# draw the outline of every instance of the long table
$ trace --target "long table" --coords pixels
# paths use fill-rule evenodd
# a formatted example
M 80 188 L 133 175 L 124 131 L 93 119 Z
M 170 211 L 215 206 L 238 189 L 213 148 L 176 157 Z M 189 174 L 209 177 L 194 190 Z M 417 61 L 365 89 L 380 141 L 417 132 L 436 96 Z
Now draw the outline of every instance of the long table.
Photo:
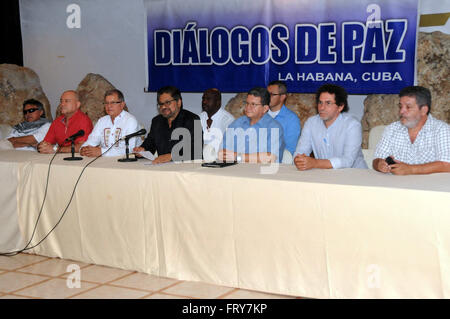
M 275 174 L 260 174 L 267 166 L 255 164 L 241 164 L 224 168 L 206 168 L 197 163 L 175 163 L 159 165 L 144 165 L 145 161 L 121 163 L 115 158 L 100 158 L 86 168 L 76 187 L 72 201 L 60 223 L 44 242 L 30 251 L 37 254 L 69 259 L 149 273 L 154 275 L 276 293 L 316 298 L 450 298 L 450 173 L 418 176 L 398 176 L 382 174 L 371 170 L 351 169 L 298 171 L 292 165 L 280 165 Z M 27 242 L 32 233 L 43 198 L 50 156 L 30 152 L 2 151 L 0 155 L 0 174 L 8 177 L 3 183 L 3 193 L 17 196 L 0 196 L 0 206 L 16 212 L 22 241 Z M 57 222 L 68 204 L 78 177 L 90 159 L 74 162 L 63 161 L 67 155 L 58 154 L 51 167 L 47 196 L 33 244 L 42 239 Z M 5 225 L 0 225 L 0 232 L 4 231 Z

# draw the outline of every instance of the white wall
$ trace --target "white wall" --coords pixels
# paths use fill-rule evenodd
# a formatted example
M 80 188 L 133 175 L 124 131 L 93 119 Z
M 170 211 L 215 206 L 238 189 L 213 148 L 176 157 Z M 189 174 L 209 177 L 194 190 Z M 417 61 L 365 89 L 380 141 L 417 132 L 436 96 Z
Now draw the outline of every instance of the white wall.
M 131 112 L 136 115 L 141 123 L 147 128 L 152 118 L 157 114 L 156 105 L 156 93 L 144 93 L 147 82 L 146 67 L 146 32 L 145 9 L 143 0 L 20 0 L 20 7 L 24 60 L 24 65 L 36 71 L 40 78 L 43 89 L 50 101 L 53 117 L 55 114 L 60 95 L 64 90 L 75 89 L 87 73 L 99 73 L 124 93 L 127 104 Z M 450 0 L 439 1 L 429 0 L 421 0 L 420 13 L 450 12 Z M 81 10 L 81 28 L 67 28 L 66 21 L 70 14 L 65 11 L 70 4 L 78 4 Z M 182 93 L 185 108 L 197 113 L 201 113 L 201 93 Z M 364 96 L 354 95 L 349 98 L 350 112 L 360 119 L 362 118 Z M 444 27 L 432 28 L 422 28 L 421 31 L 428 32 L 439 30 L 450 34 L 450 21 Z M 223 106 L 236 94 L 227 93 L 222 96 Z

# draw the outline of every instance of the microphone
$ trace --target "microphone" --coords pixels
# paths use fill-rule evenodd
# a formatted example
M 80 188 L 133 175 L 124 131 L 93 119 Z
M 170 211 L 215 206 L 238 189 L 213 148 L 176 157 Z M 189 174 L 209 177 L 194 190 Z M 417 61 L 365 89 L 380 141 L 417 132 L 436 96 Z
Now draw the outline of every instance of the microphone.
M 80 129 L 82 130 L 80 130 L 76 133 L 72 135 L 65 140 L 65 142 L 69 141 L 73 141 L 77 138 L 83 136 L 84 136 L 85 133 L 84 130 Z
M 128 140 L 133 137 L 146 134 L 146 128 L 145 130 L 144 128 L 134 133 L 127 135 L 126 136 L 121 139 L 123 140 Z

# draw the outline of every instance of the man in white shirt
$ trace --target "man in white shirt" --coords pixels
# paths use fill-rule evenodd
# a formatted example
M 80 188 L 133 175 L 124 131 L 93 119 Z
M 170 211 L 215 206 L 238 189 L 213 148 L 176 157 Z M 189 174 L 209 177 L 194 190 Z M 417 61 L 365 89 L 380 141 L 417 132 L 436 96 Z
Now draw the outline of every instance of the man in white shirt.
M 376 170 L 383 173 L 392 173 L 396 175 L 427 174 L 441 172 L 450 172 L 450 128 L 449 124 L 436 119 L 430 114 L 431 102 L 431 92 L 426 88 L 418 86 L 409 86 L 400 91 L 399 114 L 400 120 L 391 124 L 384 130 L 383 135 L 377 146 L 374 154 L 373 167 Z M 391 157 L 394 163 L 387 164 L 386 157 Z
M 115 89 L 106 91 L 103 104 L 104 104 L 107 115 L 99 119 L 87 140 L 82 146 L 80 150 L 80 155 L 90 157 L 95 157 L 103 155 L 108 156 L 115 156 L 124 155 L 126 151 L 125 141 L 116 142 L 127 135 L 134 133 L 140 129 L 137 119 L 131 114 L 124 110 L 125 105 L 124 97 L 121 91 Z M 136 137 L 129 139 L 129 150 L 131 151 L 137 144 Z M 108 148 L 115 144 L 111 149 Z
M 45 112 L 42 103 L 34 99 L 28 99 L 23 104 L 23 113 L 25 121 L 14 126 L 12 130 L 6 139 L 10 142 L 15 149 L 20 150 L 31 150 L 36 151 L 36 145 L 43 140 L 51 124 L 49 120 L 45 118 Z
M 215 153 L 214 156 L 216 157 L 219 151 L 225 129 L 234 121 L 234 117 L 228 112 L 221 107 L 221 93 L 218 89 L 212 88 L 214 89 L 209 89 L 204 92 L 202 98 L 202 109 L 203 111 L 200 115 L 200 119 L 202 127 L 203 133 L 204 144 L 209 145 L 213 148 Z M 208 158 L 208 155 L 203 157 Z
M 332 168 L 336 169 L 341 168 L 367 168 L 362 152 L 361 146 L 362 140 L 362 130 L 360 121 L 347 114 L 342 113 L 348 111 L 347 93 L 344 88 L 333 84 L 325 84 L 320 87 L 316 94 L 316 98 L 318 114 L 309 118 L 304 125 L 295 154 L 294 163 L 298 170 L 308 170 L 314 168 L 328 169 Z M 314 157 L 309 156 L 311 152 L 314 152 Z

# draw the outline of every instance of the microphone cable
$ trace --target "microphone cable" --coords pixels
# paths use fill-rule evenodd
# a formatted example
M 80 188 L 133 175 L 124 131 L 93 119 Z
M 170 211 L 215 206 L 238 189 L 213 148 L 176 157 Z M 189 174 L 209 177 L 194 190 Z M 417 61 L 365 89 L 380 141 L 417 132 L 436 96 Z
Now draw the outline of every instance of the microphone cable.
M 37 226 L 41 216 L 45 201 L 47 196 L 47 192 L 51 165 L 56 155 L 60 151 L 61 146 L 58 147 L 49 164 L 44 195 L 41 207 L 39 211 L 37 219 L 30 239 L 25 247 L 19 250 L 8 252 L 6 253 L 0 252 L 0 256 L 6 256 L 11 257 L 28 250 L 32 249 L 36 247 L 46 239 L 59 224 L 66 213 L 71 203 L 77 187 L 78 183 L 86 168 L 100 157 L 107 153 L 110 149 L 116 145 L 122 139 L 119 139 L 114 143 L 103 153 L 96 157 L 85 165 L 82 170 L 77 180 L 73 189 L 72 194 L 68 203 L 61 216 L 57 222 L 53 227 L 37 244 L 30 247 L 29 246 L 34 237 Z

